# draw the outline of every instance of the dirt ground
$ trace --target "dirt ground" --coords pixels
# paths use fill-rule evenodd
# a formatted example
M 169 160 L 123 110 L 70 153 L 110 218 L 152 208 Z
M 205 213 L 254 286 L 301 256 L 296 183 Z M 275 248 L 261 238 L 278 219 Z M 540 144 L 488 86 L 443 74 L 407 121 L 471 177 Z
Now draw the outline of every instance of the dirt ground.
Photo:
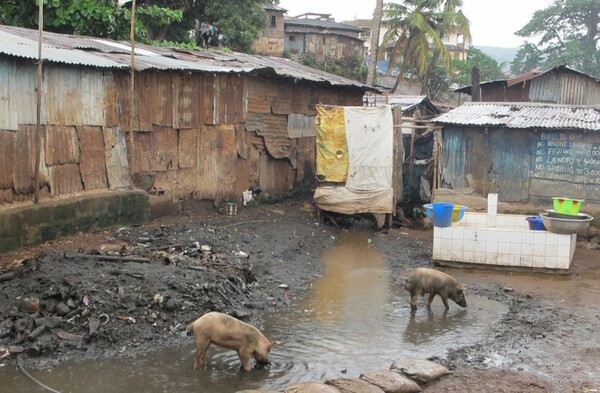
M 294 198 L 278 203 L 238 208 L 238 214 L 230 217 L 206 202 L 186 202 L 181 216 L 161 218 L 143 226 L 127 227 L 79 235 L 0 255 L 0 356 L 5 355 L 3 362 L 14 362 L 18 353 L 28 368 L 48 367 L 66 360 L 78 361 L 98 358 L 131 356 L 188 342 L 185 326 L 206 311 L 215 310 L 228 313 L 250 322 L 264 311 L 282 310 L 306 292 L 315 278 L 322 273 L 321 252 L 333 244 L 341 226 L 318 221 L 309 199 Z M 507 305 L 509 311 L 495 327 L 495 335 L 485 343 L 451 351 L 446 358 L 438 360 L 452 370 L 452 374 L 424 387 L 424 392 L 600 392 L 600 383 L 594 371 L 600 369 L 599 301 L 594 297 L 550 295 L 542 289 L 519 290 L 519 281 L 503 281 L 502 276 L 456 272 L 476 292 Z M 394 273 L 416 266 L 431 266 L 431 230 L 392 227 L 377 232 L 374 241 Z M 583 275 L 596 265 L 600 251 L 581 247 L 576 254 L 572 275 Z M 538 359 L 546 354 L 547 364 L 528 367 L 530 359 Z M 344 220 L 340 225 L 370 225 L 364 220 Z M 513 359 L 494 364 L 494 357 Z

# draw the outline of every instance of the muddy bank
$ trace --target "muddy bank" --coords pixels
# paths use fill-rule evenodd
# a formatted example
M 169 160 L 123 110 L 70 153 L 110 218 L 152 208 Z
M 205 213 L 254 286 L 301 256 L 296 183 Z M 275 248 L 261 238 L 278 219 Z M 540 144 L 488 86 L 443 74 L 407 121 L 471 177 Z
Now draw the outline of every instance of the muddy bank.
M 0 283 L 0 346 L 24 353 L 23 360 L 27 368 L 46 367 L 64 361 L 134 356 L 172 346 L 188 345 L 194 338 L 185 334 L 185 325 L 208 310 L 227 312 L 252 323 L 267 311 L 276 313 L 296 304 L 296 300 L 310 291 L 310 285 L 323 274 L 322 252 L 333 245 L 345 225 L 364 228 L 371 223 L 361 220 L 325 224 L 317 220 L 309 202 L 291 199 L 283 203 L 239 209 L 237 216 L 226 216 L 205 203 L 185 207 L 183 216 L 162 218 L 148 225 L 80 235 L 2 256 L 2 266 L 8 266 L 15 260 L 26 260 L 9 271 L 14 277 Z M 599 388 L 595 372 L 600 366 L 600 334 L 595 327 L 600 322 L 598 304 L 589 295 L 598 294 L 598 250 L 579 250 L 575 255 L 573 273 L 567 277 L 529 276 L 453 269 L 447 271 L 469 286 L 469 292 L 506 304 L 509 310 L 492 328 L 493 334 L 483 340 L 442 353 L 435 360 L 452 370 L 453 374 L 425 387 L 425 392 L 459 391 L 592 391 Z M 419 266 L 433 267 L 431 259 L 431 231 L 396 227 L 373 232 L 372 245 L 384 255 L 392 280 L 400 283 L 408 269 Z M 8 364 L 16 362 L 11 354 L 4 362 Z
M 0 282 L 0 339 L 5 355 L 7 350 L 12 354 L 6 361 L 13 361 L 16 354 L 25 353 L 22 359 L 28 367 L 47 367 L 61 361 L 130 356 L 146 351 L 190 342 L 185 331 L 186 325 L 207 311 L 222 311 L 250 322 L 261 312 L 287 306 L 320 271 L 319 254 L 334 241 L 334 229 L 318 224 L 310 213 L 302 210 L 299 203 L 294 210 L 285 205 L 260 207 L 241 210 L 237 216 L 223 215 L 210 206 L 198 206 L 185 217 L 165 219 L 147 226 L 124 228 L 76 237 L 44 245 L 45 250 L 23 261 L 16 267 L 4 272 L 5 281 Z M 5 264 L 12 263 L 11 258 L 18 259 L 18 253 L 4 256 Z M 37 252 L 32 248 L 23 252 Z

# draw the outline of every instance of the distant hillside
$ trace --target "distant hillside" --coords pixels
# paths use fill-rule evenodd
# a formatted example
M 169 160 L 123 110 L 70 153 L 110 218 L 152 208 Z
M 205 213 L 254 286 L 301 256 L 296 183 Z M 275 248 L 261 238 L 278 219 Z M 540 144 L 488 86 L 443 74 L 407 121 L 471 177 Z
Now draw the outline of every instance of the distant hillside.
M 481 51 L 485 54 L 491 57 L 499 63 L 504 71 L 508 71 L 510 67 L 510 63 L 512 62 L 518 51 L 518 48 L 509 48 L 486 46 L 473 46 L 477 49 Z

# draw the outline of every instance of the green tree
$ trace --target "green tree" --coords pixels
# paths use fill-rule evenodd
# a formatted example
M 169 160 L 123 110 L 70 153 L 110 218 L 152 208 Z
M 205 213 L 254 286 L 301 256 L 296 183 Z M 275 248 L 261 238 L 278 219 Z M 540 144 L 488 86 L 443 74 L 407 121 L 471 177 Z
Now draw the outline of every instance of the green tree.
M 600 2 L 596 0 L 555 0 L 550 7 L 535 12 L 531 20 L 521 29 L 515 33 L 520 36 L 537 40 L 537 44 L 530 42 L 525 43 L 520 49 L 511 65 L 511 71 L 516 74 L 530 71 L 537 68 L 546 69 L 565 64 L 585 73 L 600 77 Z
M 417 76 L 426 80 L 435 65 L 440 65 L 447 69 L 451 63 L 449 53 L 442 40 L 443 36 L 452 29 L 461 29 L 466 39 L 470 39 L 469 24 L 468 20 L 457 7 L 462 6 L 462 0 L 405 0 L 402 4 L 394 3 L 386 4 L 385 15 L 389 28 L 383 38 L 384 46 L 393 44 L 390 60 L 391 64 L 400 62 L 400 70 L 392 92 L 396 92 L 399 88 L 406 70 L 410 68 L 414 69 Z
M 471 72 L 474 66 L 480 70 L 480 77 L 481 81 L 487 81 L 504 79 L 505 75 L 500 65 L 495 60 L 478 49 L 474 48 L 470 48 L 467 52 L 467 61 L 453 60 L 452 63 L 452 71 L 450 79 L 450 83 L 456 83 L 461 86 L 466 86 L 471 85 Z
M 185 44 L 194 43 L 188 32 L 196 27 L 196 20 L 213 23 L 219 27 L 219 33 L 223 35 L 223 42 L 234 50 L 250 51 L 253 41 L 264 27 L 265 17 L 263 6 L 267 4 L 278 4 L 278 0 L 156 0 L 146 0 L 143 2 L 139 1 L 136 10 L 136 40 L 144 42 L 167 40 L 174 43 Z M 131 13 L 129 6 L 119 6 L 117 0 L 44 0 L 44 30 L 60 33 L 87 35 L 110 38 L 118 40 L 127 39 L 129 35 Z M 0 23 L 30 28 L 37 28 L 38 19 L 37 15 L 38 11 L 37 0 L 1 0 L 0 5 Z

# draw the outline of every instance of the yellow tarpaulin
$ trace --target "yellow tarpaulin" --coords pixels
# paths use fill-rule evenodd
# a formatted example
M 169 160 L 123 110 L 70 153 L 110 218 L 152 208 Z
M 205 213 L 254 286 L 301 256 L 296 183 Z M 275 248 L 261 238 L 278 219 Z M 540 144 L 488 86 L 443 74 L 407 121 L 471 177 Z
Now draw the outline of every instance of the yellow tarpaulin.
M 317 105 L 317 117 L 315 127 L 317 132 L 316 143 L 317 150 L 316 167 L 317 178 L 321 181 L 336 182 L 345 182 L 348 175 L 349 158 L 348 157 L 348 146 L 346 140 L 345 120 L 343 107 L 334 107 L 328 108 Z

